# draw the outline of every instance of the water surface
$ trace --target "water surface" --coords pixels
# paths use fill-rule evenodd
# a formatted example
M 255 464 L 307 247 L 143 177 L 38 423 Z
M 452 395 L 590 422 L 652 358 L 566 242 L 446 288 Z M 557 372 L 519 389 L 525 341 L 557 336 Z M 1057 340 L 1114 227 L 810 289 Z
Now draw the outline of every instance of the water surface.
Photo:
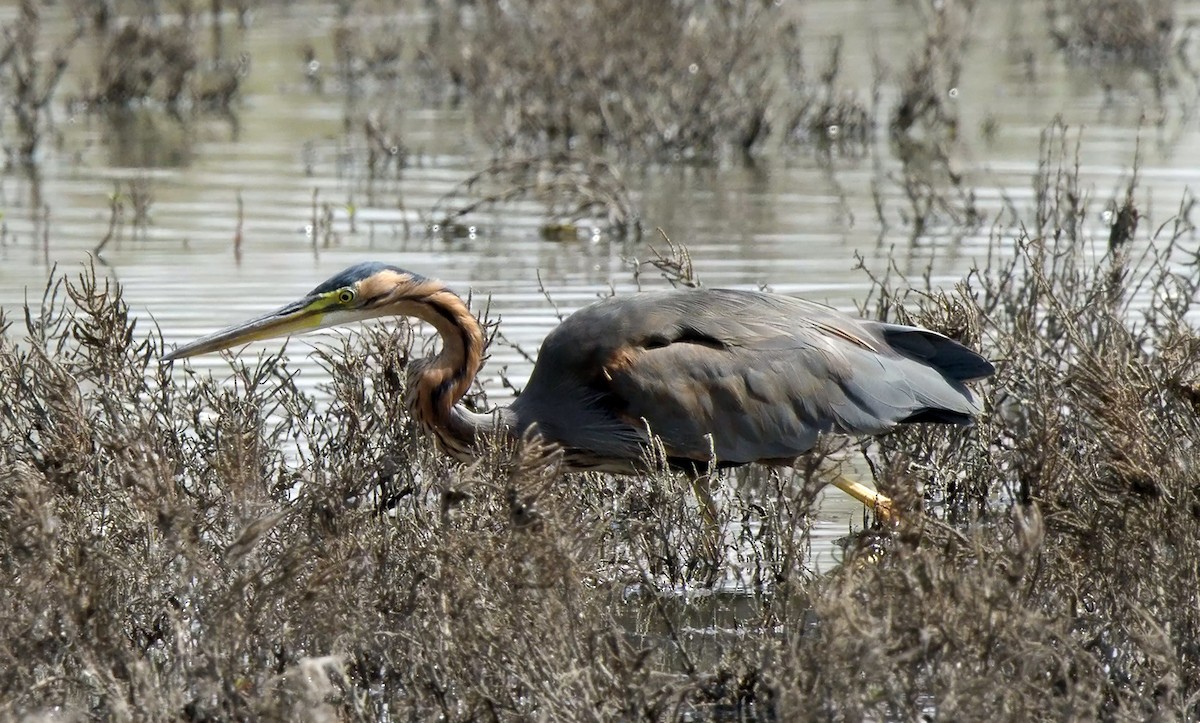
M 231 58 L 243 52 L 252 60 L 235 120 L 211 116 L 181 122 L 151 108 L 96 116 L 58 104 L 54 110 L 61 138 L 45 145 L 35 178 L 14 170 L 0 177 L 4 232 L 0 246 L 0 308 L 10 311 L 39 294 L 50 266 L 78 270 L 108 232 L 113 189 L 138 189 L 150 199 L 146 223 L 111 240 L 102 252 L 103 272 L 121 283 L 134 314 L 161 329 L 168 343 L 179 343 L 289 301 L 351 263 L 375 258 L 441 278 L 502 318 L 504 337 L 531 353 L 558 320 L 542 284 L 563 314 L 604 294 L 634 290 L 630 261 L 649 257 L 653 232 L 639 242 L 608 237 L 565 244 L 542 239 L 538 207 L 519 203 L 470 218 L 475 234 L 449 240 L 424 233 L 431 208 L 489 158 L 465 110 L 425 106 L 416 96 L 395 119 L 414 158 L 399 180 L 367 183 L 361 136 L 347 135 L 345 119 L 362 99 L 349 100 L 331 77 L 318 92 L 306 80 L 302 48 L 310 43 L 329 65 L 335 10 L 318 2 L 259 9 L 244 33 L 228 17 L 224 34 Z M 985 222 L 973 229 L 938 219 L 914 242 L 900 183 L 901 167 L 882 122 L 869 152 L 853 158 L 800 150 L 773 154 L 761 162 L 640 169 L 627 173 L 649 230 L 658 227 L 688 247 L 706 286 L 767 287 L 852 309 L 869 291 L 868 276 L 854 267 L 856 254 L 878 272 L 894 257 L 900 269 L 917 274 L 929 266 L 934 285 L 951 286 L 983 255 L 991 234 L 1015 235 L 1014 210 L 1029 217 L 1042 132 L 1057 117 L 1081 138 L 1080 166 L 1086 192 L 1099 200 L 1116 196 L 1129 180 L 1134 156 L 1140 153 L 1139 205 L 1151 220 L 1138 230 L 1142 241 L 1175 211 L 1186 189 L 1200 182 L 1200 132 L 1195 121 L 1196 84 L 1183 77 L 1160 108 L 1146 72 L 1070 62 L 1053 48 L 1043 26 L 1043 2 L 1029 2 L 979 3 L 961 83 L 943 90 L 960 109 L 960 137 L 952 163 L 964 173 Z M 920 46 L 926 20 L 904 2 L 819 0 L 791 9 L 802 19 L 811 66 L 835 34 L 844 37 L 844 83 L 869 98 L 878 58 L 888 70 L 879 100 L 885 110 L 897 99 L 896 79 Z M 830 539 L 844 533 L 860 515 L 854 503 L 834 492 L 826 497 L 814 542 L 827 560 Z M 517 349 L 496 346 L 482 380 L 498 402 L 505 398 L 499 372 L 521 385 L 531 368 Z M 303 385 L 317 392 L 325 377 L 295 341 L 290 347 Z M 45 10 L 51 36 L 63 36 L 71 27 L 67 9 L 57 4 Z M 190 362 L 219 374 L 224 362 L 209 356 Z M 1197 7 L 1182 6 L 1179 28 L 1200 16 Z M 331 206 L 332 227 L 320 228 L 326 203 Z M 0 8 L 0 23 L 15 18 L 15 7 Z M 876 192 L 882 199 L 886 226 L 876 216 Z M 83 81 L 70 75 L 63 96 Z M 1094 228 L 1102 230 L 1107 219 L 1097 211 Z M 641 283 L 660 283 L 649 270 Z

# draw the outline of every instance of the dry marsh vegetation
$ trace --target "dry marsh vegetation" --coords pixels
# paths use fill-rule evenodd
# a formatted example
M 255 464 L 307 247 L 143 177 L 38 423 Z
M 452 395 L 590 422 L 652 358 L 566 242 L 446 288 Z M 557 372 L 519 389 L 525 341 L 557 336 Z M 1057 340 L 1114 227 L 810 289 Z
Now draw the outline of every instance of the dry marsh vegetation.
M 191 3 L 145 2 L 129 9 L 104 0 L 77 0 L 60 9 L 53 3 L 22 0 L 14 19 L 0 27 L 0 90 L 3 94 L 3 109 L 13 114 L 12 129 L 0 112 L 0 141 L 10 166 L 36 167 L 48 138 L 61 146 L 61 132 L 56 130 L 54 119 L 57 104 L 65 105 L 68 113 L 157 108 L 176 118 L 211 110 L 232 118 L 244 76 L 249 72 L 249 56 L 229 58 L 219 19 L 223 3 L 212 3 L 212 56 L 206 58 L 202 51 L 202 20 Z M 133 118 L 114 115 L 114 125 L 121 129 L 133 124 Z M 241 18 L 246 9 L 237 1 L 231 5 Z M 73 23 L 56 16 L 69 9 Z M 60 97 L 60 85 L 70 89 L 65 97 Z M 5 130 L 11 130 L 12 138 L 3 137 Z
M 436 68 L 463 88 L 483 129 L 495 144 L 536 151 L 609 150 L 665 160 L 696 155 L 708 157 L 728 146 L 751 151 L 765 136 L 774 46 L 772 20 L 780 14 L 770 3 L 642 3 L 629 0 L 605 0 L 585 4 L 505 3 L 488 1 L 469 7 L 447 3 L 441 6 L 440 40 L 428 44 Z
M 1106 207 L 1081 187 L 1071 146 L 1058 128 L 1046 133 L 1030 216 L 996 232 L 987 259 L 955 289 L 941 292 L 891 273 L 878 277 L 872 315 L 926 324 L 983 349 L 999 370 L 983 390 L 988 409 L 973 429 L 911 428 L 860 443 L 876 483 L 906 510 L 897 527 L 850 539 L 840 568 L 818 576 L 809 561 L 809 524 L 830 457 L 815 455 L 791 475 L 753 469 L 730 478 L 720 496 L 721 555 L 684 479 L 664 475 L 630 479 L 560 475 L 555 452 L 531 442 L 461 468 L 442 459 L 402 410 L 410 338 L 388 326 L 316 352 L 330 375 L 328 404 L 301 392 L 285 357 L 231 360 L 219 378 L 159 366 L 162 339 L 133 320 L 119 290 L 92 271 L 50 277 L 42 303 L 0 315 L 0 598 L 0 718 L 384 720 L 440 717 L 452 720 L 1160 720 L 1200 718 L 1200 459 L 1200 340 L 1195 323 L 1200 271 L 1189 196 L 1165 225 L 1140 218 L 1136 180 Z M 638 211 L 606 153 L 663 160 L 712 158 L 731 148 L 756 152 L 766 142 L 777 67 L 797 82 L 795 27 L 775 27 L 770 4 L 605 1 L 587 6 L 522 2 L 437 5 L 436 38 L 421 59 L 436 85 L 455 84 L 495 143 L 497 159 L 444 202 L 444 224 L 487 204 L 536 199 L 564 228 L 603 218 L 612 232 L 639 230 Z M 941 89 L 956 82 L 973 5 L 936 3 L 922 52 L 913 58 L 890 118 L 892 141 L 933 162 L 933 179 L 903 169 L 915 237 L 940 217 L 960 226 L 977 221 L 968 191 L 948 161 L 959 120 Z M 187 106 L 200 56 L 176 39 L 145 35 L 128 65 L 113 68 L 112 101 Z M 866 145 L 874 114 L 841 90 L 837 42 L 816 86 L 780 115 L 787 137 L 817 143 L 830 127 Z M 2 53 L 6 85 L 37 121 L 62 70 L 54 62 L 28 73 L 34 34 Z M 343 35 L 336 49 L 345 84 L 388 86 L 407 47 L 395 40 L 370 46 L 369 63 L 354 58 L 358 35 Z M 409 153 L 395 128 L 364 120 L 370 177 L 400 177 Z M 680 283 L 696 282 L 685 248 L 648 262 Z M 147 76 L 145 61 L 177 56 L 190 62 L 189 77 Z M 1104 48 L 1104 41 L 1083 15 L 1070 17 L 1086 45 Z M 1171 27 L 1138 25 L 1150 50 Z
M 535 201 L 544 207 L 542 236 L 552 240 L 575 240 L 585 234 L 640 238 L 642 230 L 639 212 L 629 190 L 616 167 L 598 158 L 581 158 L 566 154 L 553 154 L 544 156 L 493 160 L 486 169 L 471 176 L 438 201 L 432 212 L 433 224 L 443 229 L 451 227 L 466 217 L 502 204 L 526 200 Z
M 475 4 L 438 3 L 436 17 L 418 51 L 416 67 L 425 84 L 467 104 L 480 131 L 495 148 L 518 153 L 601 153 L 640 163 L 683 161 L 707 163 L 736 154 L 761 155 L 773 133 L 784 142 L 847 149 L 865 146 L 873 122 L 863 102 L 840 82 L 840 39 L 834 39 L 818 74 L 806 73 L 797 21 L 781 4 L 767 1 L 642 3 L 635 0 L 609 0 L 571 5 L 486 0 Z
M 972 429 L 914 428 L 863 443 L 878 484 L 909 508 L 896 530 L 852 540 L 841 568 L 819 577 L 807 565 L 807 529 L 821 475 L 809 465 L 790 477 L 754 470 L 730 483 L 720 505 L 726 555 L 715 561 L 688 485 L 678 477 L 559 476 L 555 453 L 532 444 L 495 452 L 467 469 L 450 465 L 420 436 L 399 405 L 409 351 L 406 335 L 381 327 L 319 354 L 330 374 L 331 403 L 321 406 L 297 389 L 285 358 L 232 359 L 222 379 L 159 367 L 160 337 L 138 330 L 118 291 L 87 270 L 77 278 L 52 277 L 43 303 L 0 322 L 0 575 L 0 715 L 115 718 L 388 720 L 401 718 L 594 720 L 997 719 L 1167 719 L 1200 717 L 1200 506 L 1196 440 L 1200 438 L 1200 339 L 1192 323 L 1200 269 L 1186 215 L 1151 232 L 1138 220 L 1135 187 L 1114 205 L 1112 228 L 1094 228 L 1097 206 L 1080 187 L 1063 137 L 1048 134 L 1034 213 L 1016 239 L 997 233 L 989 263 L 946 294 L 881 277 L 874 311 L 891 318 L 916 319 L 982 346 L 999 365 L 983 419 Z
M 347 4 L 332 37 L 337 68 L 342 70 L 349 128 L 366 127 L 367 177 L 376 179 L 375 135 L 389 137 L 391 148 L 403 148 L 395 121 L 411 96 L 465 107 L 493 156 L 490 162 L 443 199 L 428 226 L 439 231 L 477 209 L 532 198 L 546 206 L 543 237 L 567 241 L 594 231 L 618 237 L 640 236 L 640 212 L 616 167 L 633 170 L 646 165 L 679 162 L 710 164 L 731 158 L 754 159 L 779 146 L 816 150 L 823 155 L 864 156 L 874 128 L 873 111 L 842 78 L 840 37 L 828 42 L 816 72 L 807 69 L 800 28 L 790 12 L 771 2 L 698 2 L 650 3 L 616 0 L 567 5 L 531 2 L 431 3 L 428 30 L 413 43 L 399 41 L 397 3 L 365 1 Z M 359 124 L 363 105 L 371 107 L 368 124 Z M 305 57 L 312 59 L 316 51 L 306 46 Z
M 1124 61 L 1150 67 L 1166 65 L 1178 39 L 1173 37 L 1178 25 L 1175 4 L 1172 0 L 1087 0 L 1076 3 L 1062 3 L 1055 0 L 1046 0 L 1045 7 L 1048 33 L 1057 47 L 1074 59 L 1103 62 Z

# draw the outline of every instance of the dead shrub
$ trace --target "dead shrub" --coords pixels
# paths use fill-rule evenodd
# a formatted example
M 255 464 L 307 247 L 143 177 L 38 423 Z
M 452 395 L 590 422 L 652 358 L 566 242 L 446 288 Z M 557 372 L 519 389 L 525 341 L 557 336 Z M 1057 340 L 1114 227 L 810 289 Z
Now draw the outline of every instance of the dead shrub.
M 901 218 L 911 228 L 910 239 L 915 243 L 936 225 L 958 234 L 976 226 L 982 220 L 975 206 L 974 198 L 953 158 L 959 135 L 958 95 L 964 57 L 969 43 L 971 22 L 975 6 L 974 0 L 950 0 L 946 2 L 916 3 L 926 19 L 926 33 L 920 51 L 912 57 L 900 81 L 900 96 L 892 110 L 889 122 L 889 133 L 893 151 L 902 164 L 902 173 L 889 175 L 909 202 Z M 876 201 L 876 207 L 882 230 L 888 227 L 882 201 Z
M 156 101 L 170 108 L 176 108 L 187 92 L 189 79 L 197 67 L 198 59 L 191 33 L 184 27 L 158 27 L 131 23 L 123 26 L 112 34 L 102 55 L 97 71 L 96 87 L 92 95 L 92 101 L 103 104 L 126 105 L 149 100 Z
M 1095 715 L 1113 718 L 1151 718 L 1168 710 L 1183 718 L 1197 715 L 1200 687 L 1200 616 L 1189 600 L 1200 581 L 1199 463 L 1195 442 L 1200 436 L 1192 389 L 1200 375 L 1200 335 L 1190 318 L 1200 289 L 1200 264 L 1186 219 L 1137 235 L 1136 172 L 1123 198 L 1112 203 L 1111 227 L 1096 229 L 1088 221 L 1099 213 L 1079 185 L 1077 152 L 1057 126 L 1045 135 L 1034 222 L 1010 240 L 995 239 L 990 263 L 953 292 L 921 292 L 917 320 L 971 341 L 980 339 L 997 363 L 994 391 L 976 434 L 964 437 L 937 428 L 905 430 L 869 443 L 884 487 L 924 480 L 926 509 L 954 520 L 972 520 L 1007 532 L 979 548 L 982 562 L 994 555 L 997 572 L 1012 577 L 1013 593 L 1058 637 L 1067 636 L 1088 655 L 1082 659 L 1059 643 L 1046 665 L 1048 704 L 1082 694 L 1079 681 L 1090 676 L 1097 692 Z M 885 281 L 880 307 L 903 319 L 906 284 Z
M 1111 102 L 1122 93 L 1131 94 L 1148 121 L 1162 128 L 1167 126 L 1178 98 L 1178 118 L 1188 118 L 1193 114 L 1197 89 L 1200 85 L 1200 74 L 1194 56 L 1195 22 L 1179 20 L 1176 3 L 1171 0 L 1084 0 L 1064 3 L 1057 0 L 1045 0 L 1046 27 L 1051 40 L 1069 64 L 1083 68 L 1105 92 L 1106 101 Z M 1146 84 L 1154 95 L 1150 104 L 1137 89 Z
M 802 57 L 803 48 L 798 36 L 799 27 L 793 25 L 783 37 L 791 46 L 785 53 L 786 75 L 792 90 L 791 97 L 784 103 L 789 106 L 785 142 L 828 152 L 834 151 L 853 157 L 863 156 L 871 142 L 875 124 L 872 111 L 853 89 L 844 87 L 841 81 L 842 49 L 843 41 L 839 35 L 831 41 L 825 62 L 814 80 L 805 70 Z
M 5 108 L 13 113 L 16 129 L 16 143 L 3 143 L 9 166 L 15 160 L 26 166 L 34 164 L 41 140 L 51 128 L 50 104 L 57 86 L 68 66 L 70 52 L 82 33 L 78 32 L 64 39 L 48 54 L 42 51 L 42 7 L 33 0 L 23 0 L 20 4 L 18 17 L 10 24 L 0 29 L 0 91 L 3 91 Z
M 1175 3 L 1171 0 L 1089 0 L 1061 3 L 1056 0 L 1046 0 L 1045 7 L 1048 32 L 1058 48 L 1074 60 L 1090 62 L 1131 62 L 1147 67 L 1164 64 L 1176 43 L 1174 32 L 1176 28 Z
M 422 51 L 429 82 L 439 87 L 457 86 L 469 100 L 478 125 L 494 145 L 530 153 L 611 151 L 644 160 L 711 159 L 730 149 L 752 153 L 766 137 L 778 52 L 776 40 L 781 11 L 769 3 L 716 2 L 644 3 L 633 0 L 606 0 L 583 4 L 487 1 L 471 6 L 443 2 L 433 35 Z
M 433 222 L 440 230 L 458 223 L 464 218 L 495 205 L 533 200 L 544 206 L 542 234 L 554 240 L 575 240 L 584 233 L 590 236 L 608 235 L 639 238 L 642 230 L 640 214 L 627 186 L 614 166 L 598 158 L 585 159 L 566 154 L 557 154 L 547 157 L 530 157 L 493 160 L 486 169 L 473 175 L 440 200 L 433 210 Z
M 219 19 L 213 19 L 213 56 L 207 59 L 203 54 L 197 20 L 187 11 L 177 20 L 167 22 L 160 16 L 161 8 L 152 5 L 144 10 L 142 16 L 111 28 L 106 24 L 98 27 L 100 47 L 94 78 L 86 78 L 83 99 L 88 107 L 115 109 L 146 106 L 163 109 L 175 115 L 200 111 L 210 111 L 230 115 L 240 92 L 242 80 L 249 71 L 249 57 L 225 58 Z M 213 13 L 219 15 L 220 5 L 214 5 Z
M 718 489 L 719 555 L 686 480 L 665 474 L 628 479 L 559 473 L 556 451 L 531 443 L 494 449 L 470 467 L 451 465 L 420 435 L 400 404 L 409 354 L 407 336 L 384 326 L 318 353 L 330 376 L 328 404 L 298 391 L 284 359 L 231 360 L 223 380 L 158 366 L 162 342 L 140 334 L 119 295 L 88 271 L 69 283 L 55 276 L 41 305 L 0 322 L 0 572 L 0 714 L 215 719 L 295 717 L 602 720 L 947 718 L 957 720 L 1195 718 L 1200 712 L 1200 617 L 1193 598 L 1200 586 L 1199 337 L 1189 321 L 1200 286 L 1200 265 L 1184 222 L 1155 229 L 1137 222 L 1136 186 L 1114 205 L 1113 228 L 1097 228 L 1061 135 L 1050 133 L 1033 217 L 1015 238 L 996 234 L 989 264 L 946 293 L 884 277 L 874 303 L 883 317 L 914 318 L 984 348 L 998 364 L 997 378 L 984 390 L 986 413 L 974 428 L 912 427 L 864 443 L 877 482 L 908 510 L 896 531 L 851 541 L 840 569 L 819 577 L 807 566 L 808 524 L 827 458 L 817 455 L 791 474 L 753 468 Z M 687 259 L 673 251 L 662 266 L 679 276 Z

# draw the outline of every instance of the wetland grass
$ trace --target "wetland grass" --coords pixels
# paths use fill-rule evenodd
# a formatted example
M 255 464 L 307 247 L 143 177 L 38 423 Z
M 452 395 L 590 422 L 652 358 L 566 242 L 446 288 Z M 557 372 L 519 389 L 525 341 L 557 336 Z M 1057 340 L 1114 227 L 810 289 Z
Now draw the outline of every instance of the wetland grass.
M 914 320 L 983 348 L 999 369 L 984 391 L 987 412 L 973 429 L 911 428 L 861 443 L 877 485 L 906 510 L 896 529 L 852 538 L 837 570 L 817 576 L 808 561 L 808 528 L 828 457 L 815 455 L 789 477 L 754 468 L 729 480 L 718 515 L 728 555 L 712 559 L 707 524 L 680 477 L 560 476 L 555 453 L 534 444 L 493 452 L 467 467 L 451 465 L 422 437 L 399 403 L 411 344 L 406 334 L 381 326 L 318 354 L 330 377 L 327 405 L 301 392 L 284 357 L 232 360 L 218 378 L 160 367 L 161 337 L 136 326 L 119 292 L 93 271 L 50 277 L 43 302 L 0 316 L 0 637 L 0 718 L 380 720 L 441 717 L 452 720 L 814 720 L 818 719 L 1127 720 L 1200 719 L 1200 458 L 1200 337 L 1194 324 L 1200 274 L 1188 198 L 1173 224 L 1141 220 L 1136 185 L 1102 209 L 1082 190 L 1060 131 L 1047 134 L 1030 217 L 993 237 L 986 261 L 955 289 L 943 292 L 889 274 L 880 277 L 869 311 L 894 321 Z M 467 24 L 458 5 L 438 5 L 440 41 L 420 61 L 470 102 L 499 157 L 542 159 L 567 150 L 662 160 L 712 160 L 731 148 L 759 153 L 769 128 L 776 31 L 767 4 L 653 4 L 606 0 L 585 14 L 575 5 L 483 2 Z M 964 30 L 947 15 L 913 64 L 890 120 L 894 136 L 945 159 L 958 121 L 931 79 L 954 77 Z M 874 114 L 820 91 L 812 114 L 794 110 L 791 133 L 814 137 L 834 118 L 866 128 Z M 394 127 L 362 125 L 377 150 L 370 174 L 399 178 L 407 154 Z M 137 103 L 184 104 L 191 81 L 137 85 L 133 76 L 109 94 Z M 592 161 L 574 160 L 578 204 L 625 195 L 620 183 L 600 187 Z M 911 175 L 914 219 L 934 218 L 947 186 Z M 681 284 L 695 279 L 685 249 L 649 261 Z M 529 160 L 480 180 L 518 187 L 541 161 Z M 365 68 L 381 79 L 405 47 L 384 44 Z M 692 68 L 684 48 L 718 48 Z M 352 57 L 338 58 L 347 76 L 362 82 Z M 822 77 L 834 88 L 836 56 Z
M 485 170 L 471 176 L 439 201 L 433 211 L 434 223 L 443 230 L 461 223 L 461 219 L 497 205 L 525 200 L 535 201 L 544 206 L 542 236 L 551 240 L 577 240 L 587 234 L 640 239 L 642 232 L 640 213 L 628 187 L 617 168 L 597 157 L 581 158 L 566 154 L 551 154 L 537 157 L 494 159 Z
M 0 145 L 4 149 L 7 167 L 18 165 L 29 167 L 35 164 L 38 150 L 44 137 L 53 130 L 51 119 L 51 103 L 58 85 L 68 67 L 70 52 L 80 36 L 80 31 L 58 42 L 52 53 L 46 54 L 44 46 L 42 8 L 33 0 L 22 0 L 17 17 L 11 24 L 0 28 L 0 91 L 4 96 L 5 109 L 11 111 L 15 124 L 15 139 L 5 138 L 0 131 Z
M 895 320 L 909 317 L 981 345 L 999 366 L 983 419 L 972 429 L 913 428 L 862 443 L 879 485 L 909 509 L 893 532 L 851 540 L 844 565 L 820 577 L 807 564 L 807 529 L 821 476 L 813 463 L 789 478 L 754 469 L 730 482 L 719 512 L 730 556 L 713 568 L 703 518 L 679 477 L 560 476 L 552 449 L 499 450 L 467 468 L 447 464 L 401 410 L 408 337 L 385 326 L 318 353 L 330 377 L 331 403 L 321 406 L 297 389 L 285 358 L 231 359 L 222 379 L 159 367 L 160 337 L 138 333 L 119 292 L 87 270 L 76 279 L 52 278 L 43 304 L 0 323 L 0 567 L 0 715 L 234 719 L 255 718 L 376 720 L 398 718 L 597 720 L 942 718 L 955 720 L 1164 719 L 1200 716 L 1200 501 L 1196 442 L 1200 435 L 1200 336 L 1189 322 L 1200 280 L 1187 219 L 1161 227 L 1149 253 L 1133 256 L 1128 238 L 1140 234 L 1133 186 L 1116 208 L 1120 232 L 1088 226 L 1096 210 L 1079 192 L 1060 137 L 1048 137 L 1035 215 L 1016 239 L 996 234 L 989 263 L 945 294 L 882 277 L 873 310 Z

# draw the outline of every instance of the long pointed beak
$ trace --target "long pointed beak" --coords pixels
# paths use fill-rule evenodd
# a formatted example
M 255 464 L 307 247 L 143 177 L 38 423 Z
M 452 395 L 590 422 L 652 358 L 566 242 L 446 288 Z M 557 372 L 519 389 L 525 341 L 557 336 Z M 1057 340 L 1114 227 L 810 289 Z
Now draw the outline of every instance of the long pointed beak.
M 282 337 L 327 326 L 327 310 L 313 307 L 313 299 L 306 298 L 287 305 L 275 311 L 249 321 L 219 331 L 179 347 L 162 357 L 161 362 L 165 363 L 178 359 L 228 349 L 254 341 Z

